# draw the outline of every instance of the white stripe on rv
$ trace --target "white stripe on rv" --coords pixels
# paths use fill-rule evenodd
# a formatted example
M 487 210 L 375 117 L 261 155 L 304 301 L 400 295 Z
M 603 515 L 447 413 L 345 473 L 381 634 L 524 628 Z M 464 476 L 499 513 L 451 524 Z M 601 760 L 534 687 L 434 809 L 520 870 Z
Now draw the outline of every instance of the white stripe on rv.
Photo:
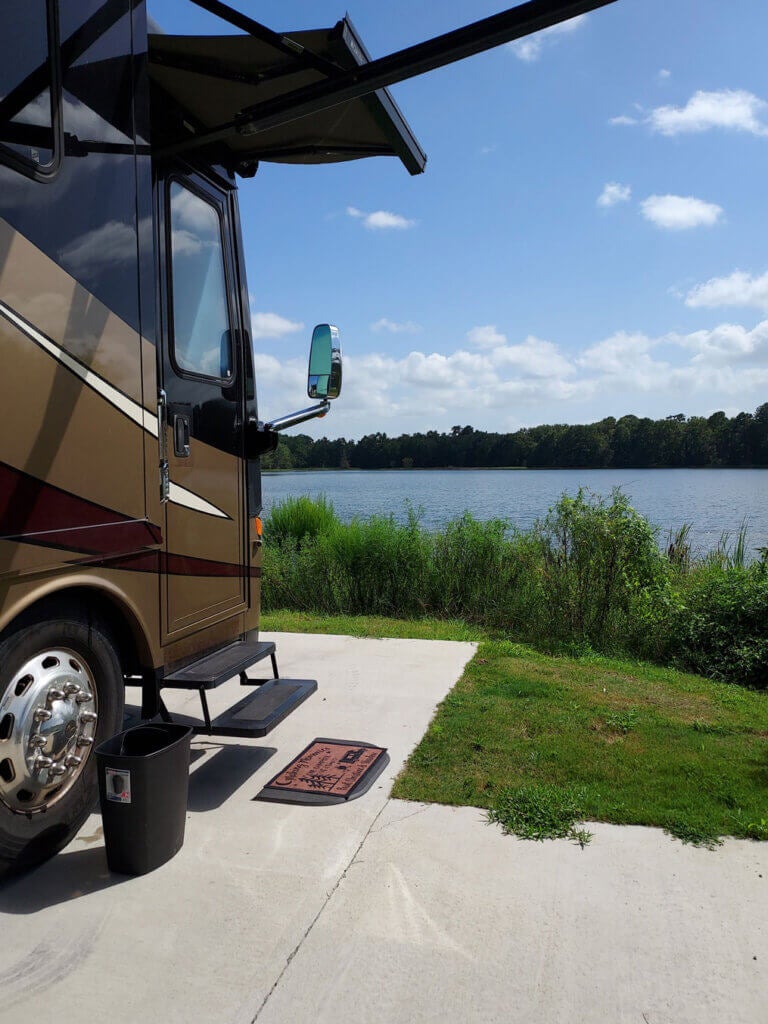
M 122 413 L 154 437 L 158 437 L 158 423 L 156 413 L 149 411 L 120 391 L 99 375 L 81 363 L 55 342 L 21 317 L 11 308 L 0 300 L 0 313 L 42 348 Z M 176 504 L 220 518 L 229 518 L 226 513 L 196 494 L 172 482 L 169 488 L 169 500 Z

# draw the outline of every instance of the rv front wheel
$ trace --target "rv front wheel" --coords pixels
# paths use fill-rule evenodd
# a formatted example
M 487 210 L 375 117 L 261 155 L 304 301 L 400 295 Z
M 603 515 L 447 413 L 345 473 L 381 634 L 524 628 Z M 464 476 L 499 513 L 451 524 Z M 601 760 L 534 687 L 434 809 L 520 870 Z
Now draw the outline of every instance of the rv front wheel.
M 0 875 L 38 863 L 56 853 L 75 835 L 93 807 L 98 788 L 93 747 L 121 730 L 124 691 L 120 663 L 107 626 L 87 615 L 70 615 L 25 626 L 0 644 Z

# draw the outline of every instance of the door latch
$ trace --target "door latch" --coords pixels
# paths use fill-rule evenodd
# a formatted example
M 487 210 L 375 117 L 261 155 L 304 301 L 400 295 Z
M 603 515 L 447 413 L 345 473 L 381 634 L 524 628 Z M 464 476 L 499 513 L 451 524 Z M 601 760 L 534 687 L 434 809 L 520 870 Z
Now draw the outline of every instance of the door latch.
M 190 454 L 190 418 L 189 414 L 179 413 L 174 413 L 173 420 L 174 456 L 181 458 L 187 458 Z

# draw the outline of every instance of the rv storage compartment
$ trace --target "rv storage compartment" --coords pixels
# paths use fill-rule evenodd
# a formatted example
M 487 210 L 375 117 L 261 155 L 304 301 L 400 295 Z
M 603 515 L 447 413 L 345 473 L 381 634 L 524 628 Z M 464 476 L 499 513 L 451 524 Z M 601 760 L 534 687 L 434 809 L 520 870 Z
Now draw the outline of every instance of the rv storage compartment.
M 183 845 L 188 794 L 191 727 L 160 723 L 134 727 L 104 742 L 96 749 L 101 806 L 107 858 L 110 869 L 115 872 L 134 875 L 144 874 L 162 865 L 176 854 Z

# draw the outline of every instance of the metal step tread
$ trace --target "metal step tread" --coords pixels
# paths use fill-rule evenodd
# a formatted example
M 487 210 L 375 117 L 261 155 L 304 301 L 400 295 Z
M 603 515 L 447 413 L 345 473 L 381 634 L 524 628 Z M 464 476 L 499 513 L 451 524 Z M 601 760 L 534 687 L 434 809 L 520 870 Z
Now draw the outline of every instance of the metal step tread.
M 173 721 L 180 724 L 192 725 L 196 732 L 212 735 L 244 737 L 264 737 L 317 690 L 317 681 L 312 679 L 280 679 L 267 682 L 212 720 L 210 731 L 203 723 L 185 716 L 173 714 Z
M 275 654 L 276 646 L 274 642 L 247 641 L 241 640 L 232 643 L 207 655 L 195 662 L 173 672 L 162 680 L 161 687 L 184 689 L 214 688 L 242 672 L 263 659 Z

